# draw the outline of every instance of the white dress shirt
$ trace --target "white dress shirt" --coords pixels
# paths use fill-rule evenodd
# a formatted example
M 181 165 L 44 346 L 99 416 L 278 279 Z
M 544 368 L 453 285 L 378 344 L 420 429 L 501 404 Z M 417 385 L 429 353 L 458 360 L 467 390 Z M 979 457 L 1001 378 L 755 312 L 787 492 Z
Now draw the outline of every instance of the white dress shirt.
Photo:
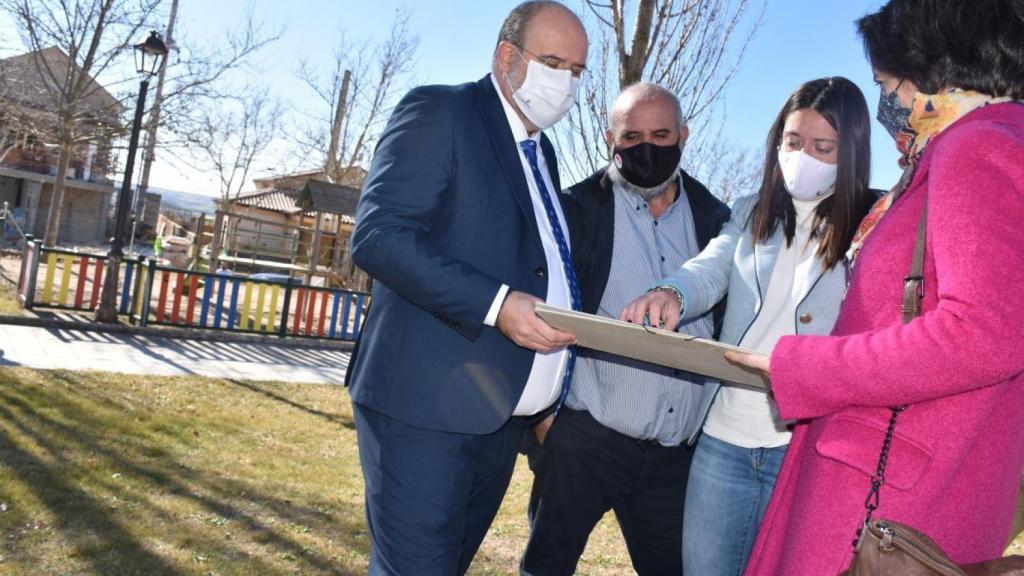
M 491 79 L 498 94 L 513 134 L 531 199 L 533 210 L 545 255 L 548 282 L 546 303 L 566 309 L 571 308 L 570 291 L 556 241 L 539 190 L 528 161 L 519 143 L 529 138 L 537 143 L 539 169 L 554 206 L 565 240 L 569 243 L 569 236 L 558 198 L 560 191 L 554 188 L 540 143 L 540 132 L 529 135 L 524 124 L 502 93 L 496 79 L 492 73 Z M 526 416 L 535 414 L 554 404 L 559 396 L 568 353 L 565 349 L 549 353 L 536 353 L 526 386 L 512 415 Z M 485 325 L 494 326 L 501 306 L 509 289 L 506 284 L 499 289 L 485 320 Z

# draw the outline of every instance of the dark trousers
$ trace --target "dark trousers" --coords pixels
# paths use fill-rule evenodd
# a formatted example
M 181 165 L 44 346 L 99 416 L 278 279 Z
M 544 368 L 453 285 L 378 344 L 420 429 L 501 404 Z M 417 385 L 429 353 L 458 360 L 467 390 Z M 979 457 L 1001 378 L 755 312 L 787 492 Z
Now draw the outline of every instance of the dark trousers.
M 525 423 L 519 419 L 512 419 L 496 432 L 486 435 L 460 434 L 417 428 L 354 403 L 353 407 L 365 488 L 366 515 L 372 544 L 369 575 L 449 576 L 466 572 L 498 509 L 511 478 Z
M 593 528 L 608 510 L 614 510 L 628 549 L 634 569 L 641 575 L 678 575 L 682 574 L 681 549 L 685 487 L 693 450 L 690 446 L 666 447 L 633 439 L 600 424 L 587 412 L 562 408 L 542 447 L 534 441 L 527 451 L 535 476 L 530 505 L 531 532 L 521 567 L 524 574 L 539 576 L 573 574 Z

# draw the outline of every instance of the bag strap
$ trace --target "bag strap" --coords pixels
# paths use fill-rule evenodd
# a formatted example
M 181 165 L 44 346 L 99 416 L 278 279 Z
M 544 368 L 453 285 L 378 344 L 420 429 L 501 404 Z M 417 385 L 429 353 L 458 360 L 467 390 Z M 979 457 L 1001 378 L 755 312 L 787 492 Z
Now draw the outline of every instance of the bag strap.
M 927 203 L 925 203 L 917 230 L 911 267 L 910 274 L 904 278 L 904 285 L 903 300 L 901 308 L 902 314 L 902 323 L 907 324 L 920 315 L 920 309 L 925 290 L 923 273 L 926 239 Z
M 902 323 L 906 325 L 920 315 L 925 288 L 923 273 L 926 243 L 927 213 L 927 202 L 925 202 L 917 229 L 910 273 L 904 279 L 904 287 L 901 307 Z M 855 539 L 853 543 L 855 551 L 859 549 L 862 535 L 869 524 L 873 514 L 879 505 L 879 492 L 885 481 L 885 471 L 895 427 L 899 414 L 906 409 L 907 405 L 891 407 L 891 414 L 889 424 L 883 442 L 875 474 L 871 477 L 871 487 L 865 500 L 866 517 L 861 527 L 857 530 Z

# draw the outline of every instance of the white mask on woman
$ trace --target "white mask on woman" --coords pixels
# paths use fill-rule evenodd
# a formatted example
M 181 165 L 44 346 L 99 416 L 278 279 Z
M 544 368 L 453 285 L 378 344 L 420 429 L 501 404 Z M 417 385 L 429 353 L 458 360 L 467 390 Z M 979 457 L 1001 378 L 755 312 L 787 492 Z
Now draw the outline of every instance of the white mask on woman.
M 535 61 L 529 59 L 526 76 L 521 86 L 513 91 L 513 99 L 527 118 L 535 125 L 542 130 L 552 127 L 568 113 L 574 104 L 580 79 L 573 77 L 571 70 L 557 70 Z
M 789 194 L 796 200 L 812 200 L 824 197 L 831 193 L 837 177 L 837 164 L 827 164 L 800 150 L 788 151 L 779 150 L 778 161 L 783 176 L 783 180 Z

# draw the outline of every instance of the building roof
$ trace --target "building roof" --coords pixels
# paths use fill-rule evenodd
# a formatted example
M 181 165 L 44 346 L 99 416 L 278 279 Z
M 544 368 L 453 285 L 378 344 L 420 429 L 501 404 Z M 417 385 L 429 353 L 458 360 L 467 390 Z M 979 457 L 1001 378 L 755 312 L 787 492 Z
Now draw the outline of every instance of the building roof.
M 79 68 L 61 48 L 54 46 L 40 50 L 17 55 L 0 60 L 0 83 L 3 87 L 0 97 L 19 101 L 23 104 L 45 110 L 53 110 L 57 106 L 53 100 L 54 80 L 48 72 L 40 73 L 40 70 L 49 70 L 58 78 L 63 76 L 70 67 L 74 66 L 80 72 Z M 120 102 L 90 76 L 80 110 L 95 114 L 97 118 L 114 124 L 124 109 Z
M 306 211 L 327 213 L 341 215 L 343 222 L 354 222 L 355 213 L 360 194 L 359 190 L 352 187 L 328 183 L 310 179 L 295 199 L 295 205 Z
M 296 214 L 304 211 L 296 205 L 296 197 L 300 192 L 296 190 L 272 190 L 270 191 L 259 191 L 239 197 L 232 201 L 232 204 L 248 206 L 278 212 L 289 214 Z
M 273 189 L 301 189 L 307 180 L 315 180 L 323 182 L 331 181 L 322 168 L 300 171 L 291 173 L 274 175 L 262 178 L 256 178 L 252 180 L 258 190 Z M 367 175 L 366 170 L 358 166 L 352 166 L 344 172 L 343 179 L 338 183 L 356 188 L 361 188 Z

